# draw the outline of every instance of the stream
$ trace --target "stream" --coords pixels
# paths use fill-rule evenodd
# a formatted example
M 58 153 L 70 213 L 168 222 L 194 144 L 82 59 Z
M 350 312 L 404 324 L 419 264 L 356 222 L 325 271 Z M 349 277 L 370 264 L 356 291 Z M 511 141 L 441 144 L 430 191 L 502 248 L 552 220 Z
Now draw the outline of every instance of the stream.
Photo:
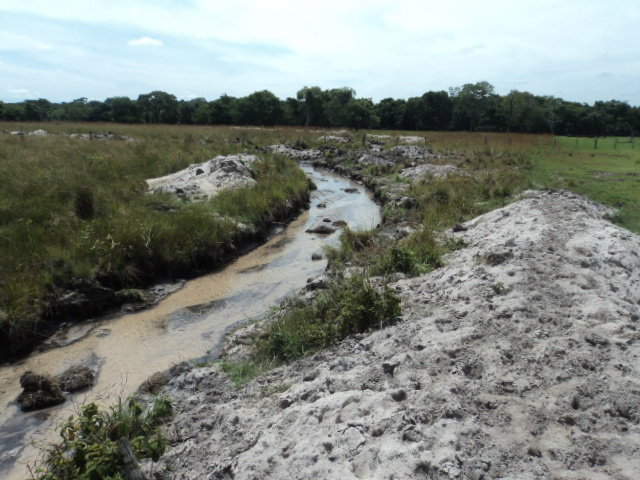
M 78 409 L 78 405 L 94 401 L 111 403 L 116 395 L 128 396 L 154 373 L 165 370 L 182 361 L 217 354 L 224 334 L 238 324 L 262 316 L 282 299 L 303 287 L 308 279 L 321 273 L 326 266 L 326 260 L 312 261 L 312 253 L 323 253 L 323 245 L 338 244 L 339 230 L 329 236 L 304 233 L 308 229 L 327 218 L 332 221 L 343 220 L 353 229 L 373 229 L 380 221 L 380 209 L 363 187 L 343 177 L 302 165 L 303 169 L 319 188 L 311 194 L 311 207 L 267 242 L 214 273 L 186 282 L 183 287 L 148 309 L 136 313 L 116 314 L 74 325 L 65 332 L 66 345 L 31 355 L 15 363 L 0 366 L 0 479 L 21 480 L 30 476 L 28 467 L 38 458 L 38 450 L 33 444 L 55 440 L 55 427 Z M 97 371 L 96 382 L 91 390 L 71 395 L 63 405 L 36 412 L 22 413 L 14 400 L 21 391 L 19 383 L 20 376 L 27 370 L 56 375 L 77 364 L 87 365 Z M 356 193 L 347 193 L 344 189 L 357 189 Z

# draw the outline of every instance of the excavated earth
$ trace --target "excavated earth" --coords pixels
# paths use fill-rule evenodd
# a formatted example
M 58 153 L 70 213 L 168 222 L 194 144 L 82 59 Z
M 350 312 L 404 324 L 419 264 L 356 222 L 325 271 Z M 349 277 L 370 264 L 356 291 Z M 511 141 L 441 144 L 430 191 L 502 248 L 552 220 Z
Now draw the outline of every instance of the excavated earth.
M 421 277 L 400 279 L 391 285 L 402 296 L 403 315 L 397 324 L 375 332 L 354 336 L 323 352 L 270 372 L 237 390 L 217 367 L 184 370 L 173 378 L 166 390 L 175 400 L 178 413 L 167 428 L 172 444 L 153 472 L 156 479 L 342 479 L 363 478 L 396 479 L 636 479 L 640 473 L 640 331 L 640 238 L 605 221 L 606 209 L 567 191 L 528 192 L 521 200 L 465 224 L 466 231 L 454 233 L 469 245 L 449 255 L 443 268 Z

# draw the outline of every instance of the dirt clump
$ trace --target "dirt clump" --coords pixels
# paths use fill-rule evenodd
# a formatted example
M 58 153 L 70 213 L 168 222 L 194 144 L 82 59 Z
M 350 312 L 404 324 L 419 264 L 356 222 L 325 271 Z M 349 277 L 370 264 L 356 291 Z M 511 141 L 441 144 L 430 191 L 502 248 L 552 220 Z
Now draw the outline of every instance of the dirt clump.
M 23 411 L 29 411 L 42 409 L 64 403 L 65 397 L 58 381 L 54 378 L 48 375 L 37 374 L 31 371 L 27 371 L 20 377 L 20 384 L 23 389 L 16 401 Z
M 74 365 L 57 377 L 57 380 L 62 390 L 71 393 L 81 391 L 89 388 L 94 385 L 95 375 L 93 370 L 86 366 L 82 365 Z

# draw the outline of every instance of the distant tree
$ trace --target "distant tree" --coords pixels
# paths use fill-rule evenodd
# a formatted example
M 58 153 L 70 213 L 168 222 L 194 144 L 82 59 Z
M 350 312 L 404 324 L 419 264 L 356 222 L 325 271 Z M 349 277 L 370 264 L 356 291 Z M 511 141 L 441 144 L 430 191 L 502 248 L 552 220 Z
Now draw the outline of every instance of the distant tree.
M 67 119 L 70 121 L 79 122 L 83 122 L 88 120 L 89 114 L 89 109 L 87 103 L 87 98 L 83 97 L 73 100 L 72 102 L 65 105 L 67 113 Z
M 138 95 L 137 104 L 145 123 L 164 124 L 174 124 L 178 122 L 178 101 L 175 95 L 160 91 L 154 91 L 148 94 Z
M 297 98 L 300 103 L 300 109 L 303 114 L 305 126 L 323 126 L 327 125 L 326 116 L 324 110 L 324 94 L 320 87 L 315 86 L 311 87 L 306 87 L 306 86 L 297 92 Z
M 437 131 L 444 130 L 448 128 L 453 116 L 453 102 L 446 91 L 429 91 L 422 95 L 421 99 L 423 104 L 420 117 L 418 119 L 418 129 L 423 130 L 428 130 Z
M 419 97 L 410 97 L 406 102 L 404 115 L 402 123 L 402 128 L 408 130 L 417 130 L 418 128 L 419 119 L 423 117 L 423 109 L 424 105 L 422 99 Z
M 349 115 L 348 108 L 349 102 L 355 98 L 356 91 L 348 87 L 341 88 L 336 88 L 323 92 L 323 111 L 328 125 L 338 127 L 348 126 L 349 120 Z
M 486 124 L 482 120 L 488 118 L 494 113 L 490 109 L 495 108 L 492 104 L 496 99 L 491 97 L 494 93 L 494 87 L 489 83 L 484 81 L 473 84 L 466 84 L 460 87 L 455 87 L 450 89 L 450 95 L 453 99 L 454 104 L 453 115 L 453 125 L 455 129 L 474 131 L 482 124 Z
M 289 97 L 282 103 L 283 115 L 283 123 L 286 125 L 290 125 L 301 126 L 305 124 L 305 118 L 303 110 L 302 112 L 301 102 L 296 98 Z
M 111 116 L 113 122 L 120 123 L 138 123 L 140 120 L 140 113 L 136 102 L 127 97 L 115 97 L 110 99 L 107 99 L 105 103 L 109 104 L 111 108 Z
M 216 100 L 209 103 L 210 118 L 211 124 L 218 125 L 230 125 L 232 122 L 231 112 L 233 105 L 238 100 L 234 97 L 223 94 Z
M 501 106 L 501 111 L 506 123 L 506 131 L 510 132 L 512 128 L 516 128 L 521 133 L 539 133 L 545 130 L 546 125 L 548 125 L 548 117 L 545 121 L 544 99 L 535 97 L 534 95 L 528 92 L 521 92 L 513 89 L 508 95 L 502 97 Z
M 91 101 L 87 103 L 88 111 L 87 121 L 92 122 L 106 122 L 111 121 L 111 110 L 110 105 L 105 102 L 95 101 Z
M 192 119 L 193 123 L 199 125 L 204 125 L 212 123 L 211 122 L 210 109 L 209 103 L 199 104 L 193 114 Z
M 3 119 L 7 121 L 23 121 L 25 118 L 24 105 L 18 104 L 12 103 L 14 104 L 5 104 L 3 111 Z
M 385 98 L 378 103 L 375 107 L 375 111 L 378 118 L 379 118 L 380 128 L 387 130 L 397 130 L 402 128 L 407 102 L 402 99 L 396 100 L 392 98 Z
M 24 120 L 29 121 L 41 121 L 45 119 L 43 113 L 39 107 L 36 101 L 32 100 L 28 100 L 24 102 L 23 101 Z
M 356 131 L 362 128 L 367 128 L 371 124 L 374 106 L 372 101 L 369 99 L 358 99 L 352 98 L 346 105 L 347 126 L 356 130 Z
M 283 111 L 279 99 L 271 92 L 267 90 L 255 92 L 236 101 L 231 108 L 231 116 L 234 124 L 243 125 L 253 125 L 274 126 L 282 123 L 283 119 Z

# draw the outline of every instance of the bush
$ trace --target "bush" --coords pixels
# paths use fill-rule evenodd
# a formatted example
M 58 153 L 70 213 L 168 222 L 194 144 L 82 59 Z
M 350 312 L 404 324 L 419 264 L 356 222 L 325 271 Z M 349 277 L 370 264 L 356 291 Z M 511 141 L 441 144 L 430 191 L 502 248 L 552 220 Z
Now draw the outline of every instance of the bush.
M 162 420 L 172 414 L 172 406 L 167 396 L 156 397 L 152 406 L 144 407 L 134 396 L 125 401 L 119 399 L 118 403 L 107 410 L 101 410 L 94 402 L 83 406 L 77 418 L 72 416 L 60 428 L 61 443 L 54 445 L 48 449 L 43 467 L 37 469 L 35 479 L 40 480 L 90 480 L 126 478 L 123 458 L 118 447 L 118 442 L 125 438 L 130 444 L 137 459 L 148 458 L 156 462 L 166 449 L 167 440 L 160 431 Z

